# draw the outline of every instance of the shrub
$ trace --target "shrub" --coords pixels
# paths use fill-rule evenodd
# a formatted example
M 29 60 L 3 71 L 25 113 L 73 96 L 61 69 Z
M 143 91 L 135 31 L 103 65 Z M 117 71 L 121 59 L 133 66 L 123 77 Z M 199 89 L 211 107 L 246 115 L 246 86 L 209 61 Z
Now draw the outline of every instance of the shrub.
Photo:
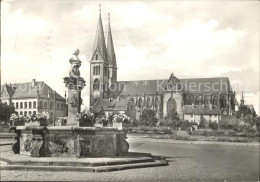
M 218 128 L 218 124 L 215 122 L 210 122 L 209 124 L 209 128 L 213 130 L 217 130 Z

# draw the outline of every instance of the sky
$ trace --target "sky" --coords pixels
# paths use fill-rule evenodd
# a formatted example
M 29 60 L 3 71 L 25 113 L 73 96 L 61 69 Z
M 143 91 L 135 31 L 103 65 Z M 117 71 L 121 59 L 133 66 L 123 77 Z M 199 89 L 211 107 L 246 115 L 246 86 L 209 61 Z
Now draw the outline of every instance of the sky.
M 242 91 L 244 91 L 245 104 L 253 104 L 257 113 L 259 114 L 259 7 L 259 1 L 158 1 L 96 1 L 76 0 L 72 1 L 66 0 L 1 0 L 1 83 L 12 83 L 29 82 L 33 79 L 45 82 L 63 96 L 66 90 L 62 78 L 68 76 L 70 69 L 69 60 L 75 50 L 79 47 L 82 64 L 80 68 L 82 77 L 87 81 L 87 85 L 83 91 L 83 103 L 88 106 L 89 94 L 89 69 L 99 13 L 99 4 L 101 4 L 101 12 L 105 34 L 107 33 L 108 13 L 110 13 L 111 26 L 118 67 L 118 81 L 137 80 L 166 79 L 173 73 L 177 78 L 229 77 L 233 89 L 236 93 L 236 99 L 240 100 Z

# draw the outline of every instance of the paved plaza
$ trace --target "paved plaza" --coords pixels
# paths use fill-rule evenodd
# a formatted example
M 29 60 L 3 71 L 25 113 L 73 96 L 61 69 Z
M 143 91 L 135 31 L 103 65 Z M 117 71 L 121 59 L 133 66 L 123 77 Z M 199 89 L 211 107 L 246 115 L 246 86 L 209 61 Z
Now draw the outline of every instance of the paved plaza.
M 1 180 L 8 180 L 12 181 L 16 180 L 29 181 L 33 181 L 37 180 L 44 181 L 124 181 L 144 182 L 142 181 L 226 181 L 259 181 L 259 145 L 257 144 L 224 143 L 182 142 L 177 142 L 170 140 L 163 140 L 135 137 L 129 137 L 130 151 L 137 152 L 148 152 L 154 155 L 165 157 L 169 164 L 168 166 L 133 169 L 119 171 L 95 173 L 87 172 L 70 172 L 66 171 L 62 172 L 40 171 L 11 171 L 5 170 L 1 171 Z M 1 146 L 1 156 L 6 152 L 10 152 L 12 146 L 8 145 L 6 146 Z

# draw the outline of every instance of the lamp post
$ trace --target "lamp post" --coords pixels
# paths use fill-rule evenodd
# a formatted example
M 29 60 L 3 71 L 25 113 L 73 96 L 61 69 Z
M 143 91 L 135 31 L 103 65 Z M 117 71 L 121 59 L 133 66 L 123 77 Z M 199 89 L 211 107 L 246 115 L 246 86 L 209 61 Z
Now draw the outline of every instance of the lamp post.
M 54 112 L 53 117 L 54 127 L 55 125 L 56 111 L 56 91 L 52 90 L 54 91 L 49 91 L 49 94 L 52 94 L 54 97 Z

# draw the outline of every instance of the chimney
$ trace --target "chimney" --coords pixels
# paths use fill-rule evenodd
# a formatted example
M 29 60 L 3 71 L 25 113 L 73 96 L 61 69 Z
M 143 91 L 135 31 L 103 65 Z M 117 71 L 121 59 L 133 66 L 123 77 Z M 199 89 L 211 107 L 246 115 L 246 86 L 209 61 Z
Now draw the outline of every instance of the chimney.
M 32 79 L 32 87 L 35 87 L 36 83 L 36 79 Z
M 209 109 L 212 110 L 212 103 L 209 104 Z

